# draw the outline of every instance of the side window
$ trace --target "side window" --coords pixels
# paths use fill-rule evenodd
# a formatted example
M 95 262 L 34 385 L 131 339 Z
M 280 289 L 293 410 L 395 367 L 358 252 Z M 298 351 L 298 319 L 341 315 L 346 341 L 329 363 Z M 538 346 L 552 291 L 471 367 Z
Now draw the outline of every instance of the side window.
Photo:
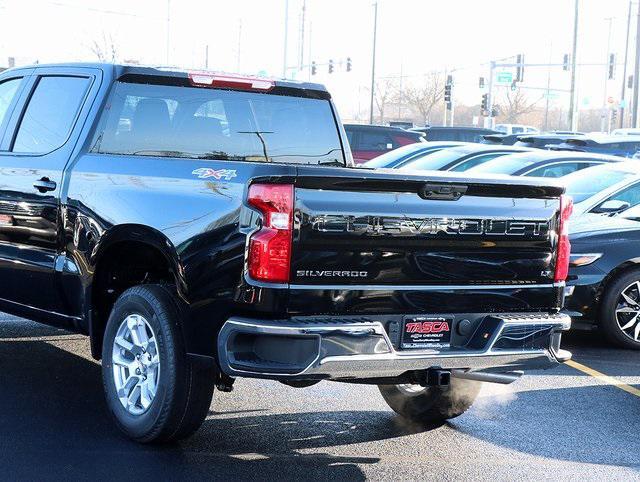
M 90 80 L 82 77 L 58 76 L 43 76 L 38 82 L 24 113 L 11 151 L 38 154 L 51 152 L 64 144 L 70 132 L 87 90 Z
M 393 148 L 393 143 L 390 137 L 383 133 L 369 132 L 364 131 L 360 133 L 360 140 L 358 148 L 359 150 L 385 152 Z
M 516 134 L 524 132 L 524 128 L 520 127 L 518 127 L 514 126 L 513 128 L 512 126 L 512 134 Z
M 491 160 L 504 154 L 498 153 L 492 153 L 490 154 L 480 155 L 467 159 L 450 170 L 453 171 L 465 171 L 473 167 L 483 163 Z
M 561 177 L 588 166 L 582 163 L 572 162 L 565 163 L 545 166 L 544 166 L 534 170 L 526 174 L 526 176 L 539 177 Z
M 355 140 L 357 136 L 355 131 L 349 129 L 345 129 L 345 130 L 349 144 L 351 149 L 357 149 L 357 144 L 356 146 Z
M 603 204 L 608 201 L 614 200 L 624 202 L 629 204 L 629 208 L 640 204 L 640 183 L 637 183 L 629 187 L 614 194 L 608 198 L 602 203 L 591 211 L 596 213 L 600 212 L 599 207 Z
M 17 78 L 15 79 L 11 79 L 4 82 L 0 83 L 0 127 L 5 119 L 8 114 L 8 110 L 18 90 L 18 88 L 23 78 Z

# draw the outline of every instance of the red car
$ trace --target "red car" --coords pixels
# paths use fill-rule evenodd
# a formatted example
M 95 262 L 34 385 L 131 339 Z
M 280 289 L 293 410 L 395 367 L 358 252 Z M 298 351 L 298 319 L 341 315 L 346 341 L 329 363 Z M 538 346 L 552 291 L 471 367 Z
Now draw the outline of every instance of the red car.
M 345 124 L 344 126 L 350 145 L 355 164 L 361 164 L 387 152 L 402 146 L 419 142 L 424 142 L 424 135 L 418 132 L 414 132 L 395 127 L 351 124 Z

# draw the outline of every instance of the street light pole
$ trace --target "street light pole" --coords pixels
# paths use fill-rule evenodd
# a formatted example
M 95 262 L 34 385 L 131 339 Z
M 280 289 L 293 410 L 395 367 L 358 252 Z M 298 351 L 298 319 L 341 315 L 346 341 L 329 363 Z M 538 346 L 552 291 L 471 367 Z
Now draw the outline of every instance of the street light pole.
M 605 72 L 603 90 L 603 99 L 601 117 L 601 132 L 605 132 L 605 130 L 610 130 L 609 114 L 607 89 L 608 85 L 609 75 L 609 67 L 608 63 L 610 60 L 610 54 L 611 32 L 612 23 L 613 17 L 609 17 L 604 20 L 608 20 L 608 29 L 607 46 L 605 68 Z
M 576 64 L 578 31 L 579 15 L 579 0 L 574 0 L 574 5 L 575 9 L 574 16 L 573 44 L 572 48 L 571 69 L 570 103 L 568 118 L 570 131 L 577 131 L 576 94 Z
M 377 23 L 378 3 L 377 1 L 373 4 L 374 8 L 374 16 L 373 37 L 372 60 L 371 80 L 370 101 L 370 110 L 369 123 L 373 125 L 374 113 L 374 106 L 375 84 L 375 74 L 376 52 L 377 28 Z
M 633 98 L 633 108 L 632 121 L 631 128 L 637 128 L 638 108 L 638 95 L 640 88 L 640 81 L 639 77 L 640 73 L 640 33 L 640 10 L 640 3 L 638 4 L 637 23 L 636 45 L 635 56 L 635 61 L 633 83 L 634 83 Z
M 625 45 L 624 62 L 622 80 L 622 85 L 620 101 L 620 112 L 619 127 L 624 128 L 625 103 L 626 103 L 625 97 L 625 93 L 627 81 L 628 48 L 630 32 L 631 21 L 632 5 L 632 0 L 630 0 L 629 5 L 627 21 L 627 25 Z

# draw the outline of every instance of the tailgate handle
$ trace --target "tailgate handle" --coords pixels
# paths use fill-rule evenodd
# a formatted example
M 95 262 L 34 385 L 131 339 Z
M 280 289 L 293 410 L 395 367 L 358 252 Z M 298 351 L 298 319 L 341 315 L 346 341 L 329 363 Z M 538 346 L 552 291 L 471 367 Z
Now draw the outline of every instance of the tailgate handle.
M 419 194 L 423 199 L 442 200 L 448 200 L 455 201 L 461 198 L 466 192 L 469 186 L 458 184 L 447 184 L 427 183 L 419 190 Z

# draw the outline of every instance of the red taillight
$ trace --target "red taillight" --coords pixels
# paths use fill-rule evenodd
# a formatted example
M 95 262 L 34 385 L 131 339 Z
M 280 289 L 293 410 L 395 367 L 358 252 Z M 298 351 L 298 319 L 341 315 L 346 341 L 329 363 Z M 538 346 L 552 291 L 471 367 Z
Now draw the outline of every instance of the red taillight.
M 554 282 L 565 281 L 568 274 L 570 255 L 570 243 L 568 233 L 568 223 L 573 207 L 573 202 L 571 197 L 562 195 L 560 199 L 560 213 L 558 231 L 558 240 Z
M 274 88 L 275 84 L 273 80 L 256 77 L 250 77 L 227 74 L 217 74 L 209 72 L 190 72 L 189 79 L 193 85 L 214 87 L 215 88 L 225 88 L 245 90 L 249 90 L 268 91 Z
M 254 184 L 249 187 L 248 203 L 263 214 L 263 222 L 261 228 L 250 237 L 248 255 L 248 270 L 250 278 L 261 281 L 285 283 L 289 281 L 291 251 L 292 247 L 292 233 L 294 198 L 294 189 L 292 184 Z

